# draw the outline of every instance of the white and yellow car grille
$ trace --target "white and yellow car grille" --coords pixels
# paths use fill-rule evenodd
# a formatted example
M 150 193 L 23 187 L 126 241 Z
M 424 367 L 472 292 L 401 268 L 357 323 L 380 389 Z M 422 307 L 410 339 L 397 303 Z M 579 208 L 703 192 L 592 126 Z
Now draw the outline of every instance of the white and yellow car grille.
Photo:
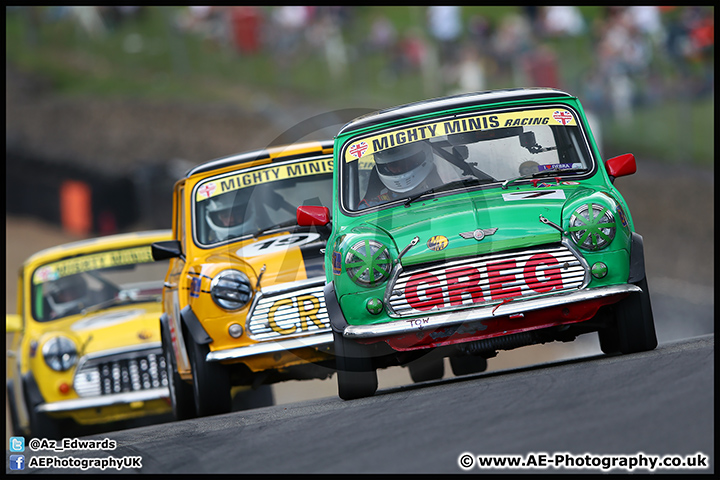
M 324 277 L 293 282 L 261 290 L 256 296 L 246 323 L 246 328 L 251 338 L 256 341 L 278 340 L 326 332 L 330 332 L 330 322 L 325 304 L 323 291 L 324 283 Z
M 151 349 L 133 350 L 88 359 L 82 362 L 75 375 L 74 382 L 74 388 L 80 397 L 88 397 L 109 395 L 163 388 L 167 388 L 168 384 L 165 362 L 161 348 L 156 347 Z

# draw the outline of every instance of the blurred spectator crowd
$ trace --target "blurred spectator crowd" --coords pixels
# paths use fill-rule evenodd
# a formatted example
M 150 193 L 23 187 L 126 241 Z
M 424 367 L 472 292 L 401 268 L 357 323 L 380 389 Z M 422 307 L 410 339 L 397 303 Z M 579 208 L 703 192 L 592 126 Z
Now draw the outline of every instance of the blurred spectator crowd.
M 391 83 L 402 75 L 422 73 L 428 80 L 431 95 L 486 90 L 491 79 L 504 78 L 513 86 L 539 86 L 566 89 L 580 93 L 596 112 L 613 114 L 620 119 L 628 119 L 634 106 L 668 96 L 704 97 L 714 92 L 714 6 L 673 7 L 669 6 L 601 6 L 601 14 L 592 20 L 584 18 L 580 7 L 566 6 L 527 6 L 495 23 L 479 15 L 464 16 L 462 6 L 407 7 L 411 17 L 414 9 L 424 9 L 424 18 L 415 18 L 417 24 L 401 31 L 379 7 L 368 25 L 358 25 L 352 7 L 305 7 L 301 6 L 249 7 L 190 7 L 178 20 L 179 28 L 203 34 L 213 41 L 232 45 L 242 54 L 271 51 L 281 72 L 310 55 L 325 55 L 333 78 L 338 79 L 347 73 L 350 64 L 371 54 L 384 57 L 384 67 L 377 76 L 380 83 Z M 594 58 L 585 71 L 565 73 L 556 45 L 560 42 L 577 42 L 587 38 Z M 348 32 L 359 32 L 360 42 L 350 45 Z
M 636 105 L 679 96 L 698 98 L 712 95 L 714 88 L 714 6 L 602 6 L 592 19 L 584 17 L 582 8 L 574 6 L 523 6 L 515 13 L 493 20 L 463 10 L 469 7 L 453 6 L 406 7 L 409 20 L 401 30 L 381 7 L 313 6 L 188 6 L 176 11 L 171 21 L 176 32 L 203 37 L 209 48 L 231 49 L 239 55 L 271 54 L 279 77 L 286 75 L 296 65 L 313 56 L 325 59 L 331 79 L 340 81 L 349 74 L 353 65 L 362 65 L 369 57 L 378 58 L 381 66 L 376 81 L 380 87 L 391 86 L 404 75 L 422 75 L 428 96 L 433 96 L 504 87 L 533 86 L 560 88 L 581 95 L 588 106 L 600 114 L 613 114 L 619 119 L 630 118 Z M 100 35 L 129 19 L 141 16 L 144 7 L 49 7 L 48 16 L 72 16 L 91 35 Z M 372 9 L 372 17 L 360 23 L 356 13 L 359 8 Z M 574 52 L 584 60 L 561 58 L 571 45 L 578 45 Z

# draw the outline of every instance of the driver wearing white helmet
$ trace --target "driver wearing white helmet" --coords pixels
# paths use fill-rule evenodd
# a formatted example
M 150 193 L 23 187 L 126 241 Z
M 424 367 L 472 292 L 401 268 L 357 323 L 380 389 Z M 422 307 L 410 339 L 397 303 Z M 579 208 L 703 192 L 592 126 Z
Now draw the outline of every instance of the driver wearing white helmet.
M 82 274 L 69 275 L 71 276 L 62 277 L 45 285 L 43 293 L 51 309 L 50 316 L 52 319 L 81 313 L 82 309 L 88 306 L 88 286 L 86 281 Z
M 210 240 L 216 242 L 238 237 L 244 234 L 252 232 L 251 228 L 254 223 L 254 211 L 249 208 L 247 201 L 232 193 L 228 193 L 209 200 L 205 214 L 206 220 L 212 232 Z
M 394 147 L 374 153 L 375 168 L 371 175 L 367 191 L 358 208 L 365 208 L 388 202 L 400 197 L 405 198 L 437 186 L 442 183 L 433 160 L 432 148 L 427 142 L 421 141 Z

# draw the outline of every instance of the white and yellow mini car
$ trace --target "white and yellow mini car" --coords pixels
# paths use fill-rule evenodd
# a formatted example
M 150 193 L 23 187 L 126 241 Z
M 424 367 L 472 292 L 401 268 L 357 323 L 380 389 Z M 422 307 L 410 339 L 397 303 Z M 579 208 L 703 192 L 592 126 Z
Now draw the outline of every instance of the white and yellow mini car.
M 323 257 L 329 228 L 298 227 L 296 215 L 311 207 L 324 213 L 323 225 L 327 223 L 331 204 L 333 159 L 331 140 L 274 147 L 213 160 L 197 166 L 176 182 L 174 189 L 173 240 L 153 244 L 155 259 L 170 259 L 164 289 L 161 329 L 174 415 L 180 419 L 230 412 L 238 397 L 234 390 L 256 407 L 272 403 L 257 400 L 258 388 L 284 381 L 329 377 L 334 371 L 334 358 L 331 353 L 332 335 L 323 295 L 325 280 Z
M 105 428 L 115 429 L 153 419 L 171 418 L 167 374 L 162 353 L 159 322 L 163 281 L 168 262 L 155 262 L 151 253 L 151 243 L 172 238 L 169 230 L 113 235 L 61 245 L 38 252 L 25 261 L 19 272 L 17 315 L 7 315 L 6 332 L 14 334 L 8 350 L 7 373 L 7 395 L 14 434 L 42 438 L 66 437 Z

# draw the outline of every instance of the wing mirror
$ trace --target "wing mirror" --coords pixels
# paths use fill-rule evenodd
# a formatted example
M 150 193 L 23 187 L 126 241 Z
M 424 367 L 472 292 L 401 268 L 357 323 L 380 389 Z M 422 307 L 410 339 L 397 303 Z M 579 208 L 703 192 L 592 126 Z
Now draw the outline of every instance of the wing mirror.
M 330 215 L 328 207 L 318 206 L 311 206 L 307 205 L 298 207 L 296 215 L 298 225 L 303 226 L 327 226 L 330 222 Z
M 6 333 L 14 333 L 22 331 L 22 319 L 20 315 L 16 314 L 6 314 Z
M 183 258 L 180 241 L 176 240 L 170 240 L 168 241 L 164 241 L 156 242 L 151 245 L 152 256 L 155 261 L 159 261 L 174 258 Z
M 629 154 L 624 154 L 608 159 L 605 163 L 606 168 L 612 183 L 618 177 L 630 175 L 635 173 L 637 169 L 636 166 L 636 161 L 633 154 L 627 153 Z

